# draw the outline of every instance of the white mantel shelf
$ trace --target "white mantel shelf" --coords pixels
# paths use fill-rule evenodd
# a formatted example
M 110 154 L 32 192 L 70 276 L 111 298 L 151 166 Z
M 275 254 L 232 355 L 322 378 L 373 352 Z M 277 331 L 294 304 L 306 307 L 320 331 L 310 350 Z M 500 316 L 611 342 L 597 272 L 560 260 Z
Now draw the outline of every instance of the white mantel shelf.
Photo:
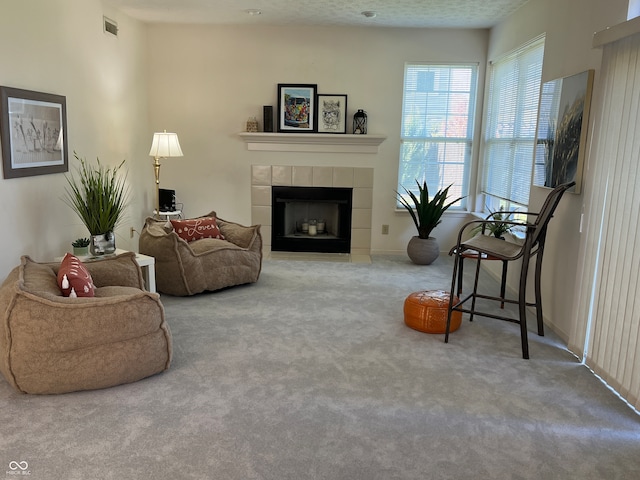
M 247 144 L 247 150 L 262 151 L 305 152 L 344 153 L 378 153 L 380 144 L 386 139 L 386 135 L 365 134 L 367 135 L 300 133 L 266 133 L 242 132 L 238 134 Z

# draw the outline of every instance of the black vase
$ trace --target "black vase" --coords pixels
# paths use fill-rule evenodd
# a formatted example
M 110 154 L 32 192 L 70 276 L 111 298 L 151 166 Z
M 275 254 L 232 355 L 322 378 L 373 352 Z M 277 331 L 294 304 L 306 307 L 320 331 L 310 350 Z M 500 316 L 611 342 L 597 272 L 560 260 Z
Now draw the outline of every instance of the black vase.
M 273 125 L 273 106 L 263 106 L 263 132 L 274 132 Z

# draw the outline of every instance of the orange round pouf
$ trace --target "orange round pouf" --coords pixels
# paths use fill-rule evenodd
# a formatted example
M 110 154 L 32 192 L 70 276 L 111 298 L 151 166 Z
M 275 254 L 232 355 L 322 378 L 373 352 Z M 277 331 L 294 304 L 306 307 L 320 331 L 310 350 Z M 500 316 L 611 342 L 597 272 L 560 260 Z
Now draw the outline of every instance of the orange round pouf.
M 404 303 L 404 316 L 405 324 L 411 328 L 427 333 L 434 333 L 441 334 L 446 332 L 447 315 L 449 303 L 449 292 L 441 290 L 426 291 L 414 292 L 407 297 Z M 460 327 L 462 319 L 462 312 L 453 311 L 451 319 L 450 332 L 454 332 Z M 454 302 L 458 301 L 458 297 L 454 297 Z

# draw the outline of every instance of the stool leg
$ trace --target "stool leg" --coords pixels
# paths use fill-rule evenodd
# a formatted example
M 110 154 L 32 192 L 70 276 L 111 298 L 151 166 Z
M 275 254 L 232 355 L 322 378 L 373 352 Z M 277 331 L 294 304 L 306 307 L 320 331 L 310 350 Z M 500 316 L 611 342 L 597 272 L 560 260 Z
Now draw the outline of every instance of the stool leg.
M 542 252 L 538 251 L 536 258 L 535 281 L 535 300 L 538 334 L 540 336 L 544 336 L 544 326 L 542 310 L 541 293 L 541 281 L 542 259 Z
M 519 320 L 521 333 L 522 355 L 523 359 L 529 359 L 527 327 L 526 320 L 526 284 L 529 260 L 529 256 L 527 254 L 523 259 L 521 270 L 521 275 L 519 285 Z
M 458 281 L 458 285 L 457 294 L 459 297 L 462 293 L 463 277 L 463 262 L 464 258 L 463 256 L 459 256 L 459 264 Z
M 445 333 L 445 343 L 448 343 L 449 338 L 450 328 L 452 313 L 454 295 L 452 293 L 456 286 L 456 278 L 459 274 L 458 270 L 458 266 L 462 264 L 462 258 L 457 251 L 455 254 L 456 257 L 454 261 L 451 288 L 449 296 L 449 303 L 447 313 L 447 317 Z
M 508 266 L 508 261 L 504 260 L 503 259 L 502 275 L 501 286 L 500 295 L 502 300 L 506 299 L 505 298 L 506 290 L 507 272 Z M 501 300 L 501 304 L 500 308 L 504 310 L 504 306 L 505 302 Z
M 470 316 L 469 320 L 472 321 L 474 316 L 476 300 L 480 269 L 482 254 L 477 254 L 477 263 L 474 283 L 473 288 L 472 298 L 472 302 Z

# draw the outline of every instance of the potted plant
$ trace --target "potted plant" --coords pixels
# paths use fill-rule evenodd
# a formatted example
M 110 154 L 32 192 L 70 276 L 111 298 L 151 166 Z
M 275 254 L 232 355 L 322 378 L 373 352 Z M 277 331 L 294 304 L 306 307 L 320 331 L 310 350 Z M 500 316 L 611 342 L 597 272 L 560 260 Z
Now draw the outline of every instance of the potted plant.
M 410 214 L 418 231 L 418 235 L 411 238 L 407 247 L 407 253 L 412 261 L 417 264 L 426 265 L 431 263 L 439 256 L 439 246 L 436 239 L 430 236 L 432 231 L 441 221 L 441 217 L 448 208 L 464 197 L 460 197 L 447 203 L 448 192 L 452 185 L 440 190 L 430 200 L 426 180 L 422 185 L 416 180 L 419 192 L 419 197 L 406 188 L 403 187 L 411 202 L 398 192 L 396 192 L 398 200 L 407 210 Z
M 68 184 L 64 200 L 77 214 L 91 234 L 90 245 L 90 252 L 94 255 L 102 255 L 116 252 L 114 230 L 122 219 L 127 205 L 129 192 L 126 183 L 126 172 L 122 176 L 120 173 L 125 161 L 114 167 L 104 167 L 97 158 L 97 166 L 91 166 L 74 152 L 74 156 L 80 162 L 80 166 L 76 169 L 77 178 L 72 174 L 66 177 Z
M 84 256 L 88 255 L 88 248 L 90 244 L 89 238 L 78 238 L 72 242 L 73 252 L 74 256 Z
M 471 233 L 475 235 L 481 232 L 483 233 L 487 233 L 494 236 L 499 239 L 504 239 L 504 234 L 510 231 L 515 225 L 514 223 L 507 223 L 509 222 L 513 222 L 512 216 L 516 211 L 505 211 L 501 208 L 497 211 L 493 211 L 488 207 L 489 213 L 485 219 L 492 222 L 479 225 L 472 229 Z

